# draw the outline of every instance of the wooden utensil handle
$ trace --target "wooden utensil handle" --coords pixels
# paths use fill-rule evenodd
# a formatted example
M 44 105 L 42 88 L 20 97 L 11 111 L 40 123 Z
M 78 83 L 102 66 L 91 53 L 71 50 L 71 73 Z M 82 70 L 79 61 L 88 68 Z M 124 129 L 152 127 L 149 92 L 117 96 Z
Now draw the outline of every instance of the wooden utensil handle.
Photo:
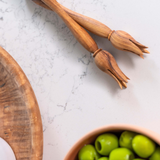
M 64 21 L 68 27 L 72 32 L 73 34 L 77 39 L 88 51 L 94 53 L 97 49 L 98 51 L 98 47 L 96 43 L 88 33 L 78 24 L 64 11 L 56 0 L 42 0 L 43 2 L 58 14 Z
M 68 13 L 70 17 L 71 17 L 78 23 L 83 27 L 89 31 L 99 36 L 107 38 L 111 31 L 111 29 L 104 24 L 94 19 L 83 15 L 73 11 L 67 8 L 60 4 L 61 8 L 63 8 L 64 11 Z M 40 5 L 45 8 L 51 10 L 51 9 L 40 0 L 32 0 L 39 5 Z
M 83 15 L 73 11 L 61 5 L 61 6 L 74 20 L 86 29 L 91 32 L 99 36 L 106 38 L 108 38 L 108 36 L 112 30 L 108 27 L 102 23 L 94 19 Z

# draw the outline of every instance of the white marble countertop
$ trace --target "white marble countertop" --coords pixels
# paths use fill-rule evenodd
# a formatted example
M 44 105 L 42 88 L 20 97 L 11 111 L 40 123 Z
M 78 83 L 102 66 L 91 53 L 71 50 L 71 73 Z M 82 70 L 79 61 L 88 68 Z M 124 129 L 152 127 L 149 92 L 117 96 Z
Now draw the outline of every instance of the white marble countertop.
M 96 66 L 90 53 L 87 51 L 78 43 L 64 23 L 55 13 L 39 7 L 30 0 L 0 0 L 0 45 L 6 49 L 20 65 L 29 79 L 37 98 L 42 116 L 44 135 L 44 160 L 62 160 L 72 145 L 82 136 L 93 129 L 105 125 L 116 123 L 121 123 L 132 124 L 148 128 L 160 134 L 160 127 L 158 127 L 160 122 L 160 33 L 160 1 L 156 0 L 152 1 L 148 0 L 136 0 L 132 1 L 124 0 L 86 0 L 59 0 L 60 3 L 73 10 L 96 19 L 107 25 L 112 29 L 119 30 L 123 30 L 131 34 L 136 40 L 149 47 L 150 55 L 146 55 L 144 60 L 133 54 L 117 50 L 111 44 L 108 40 L 91 34 L 100 47 L 108 51 L 113 54 L 123 72 L 130 78 L 127 89 L 120 90 L 116 82 L 109 76 L 99 70 Z

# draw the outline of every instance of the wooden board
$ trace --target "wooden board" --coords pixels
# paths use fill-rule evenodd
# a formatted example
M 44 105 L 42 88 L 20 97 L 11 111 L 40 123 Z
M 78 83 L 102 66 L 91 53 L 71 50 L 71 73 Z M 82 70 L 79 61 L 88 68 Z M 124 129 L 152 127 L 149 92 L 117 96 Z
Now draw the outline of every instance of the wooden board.
M 31 86 L 27 78 L 24 73 L 20 67 L 12 57 L 0 46 L 0 137 L 7 141 L 13 150 L 15 154 L 17 160 L 42 160 L 43 150 L 43 136 L 42 123 L 39 109 L 37 101 Z

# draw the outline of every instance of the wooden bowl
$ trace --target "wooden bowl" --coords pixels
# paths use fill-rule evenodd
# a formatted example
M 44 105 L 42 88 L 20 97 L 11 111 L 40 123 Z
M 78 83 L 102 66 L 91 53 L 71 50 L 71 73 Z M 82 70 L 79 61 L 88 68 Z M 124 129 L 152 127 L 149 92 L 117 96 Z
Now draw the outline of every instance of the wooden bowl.
M 150 138 L 154 141 L 159 145 L 160 145 L 160 135 L 151 131 L 147 129 L 135 126 L 130 125 L 118 124 L 114 124 L 116 125 L 111 125 L 102 127 L 94 130 L 89 133 L 81 138 L 70 150 L 64 159 L 65 160 L 78 160 L 77 155 L 79 151 L 85 144 L 89 144 L 94 142 L 98 135 L 99 135 L 106 132 L 121 132 L 125 130 L 136 132 L 141 134 L 145 135 Z
M 27 78 L 24 73 L 20 67 L 12 57 L 0 46 L 0 136 L 10 145 L 13 150 L 17 160 L 42 160 L 43 148 L 43 134 L 41 118 L 39 109 L 37 101 L 31 86 Z

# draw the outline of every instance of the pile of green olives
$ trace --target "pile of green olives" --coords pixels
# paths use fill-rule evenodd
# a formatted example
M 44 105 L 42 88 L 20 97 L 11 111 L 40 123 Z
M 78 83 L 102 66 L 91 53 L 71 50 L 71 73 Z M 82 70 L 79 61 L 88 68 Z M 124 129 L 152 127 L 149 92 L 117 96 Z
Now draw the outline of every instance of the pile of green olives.
M 90 144 L 85 146 L 79 151 L 78 156 L 79 160 L 160 160 L 160 146 L 156 145 L 152 140 L 145 136 L 140 134 L 129 131 L 125 131 L 121 133 L 119 139 L 116 134 L 109 133 L 105 133 L 101 135 L 99 135 L 95 141 L 95 145 Z

